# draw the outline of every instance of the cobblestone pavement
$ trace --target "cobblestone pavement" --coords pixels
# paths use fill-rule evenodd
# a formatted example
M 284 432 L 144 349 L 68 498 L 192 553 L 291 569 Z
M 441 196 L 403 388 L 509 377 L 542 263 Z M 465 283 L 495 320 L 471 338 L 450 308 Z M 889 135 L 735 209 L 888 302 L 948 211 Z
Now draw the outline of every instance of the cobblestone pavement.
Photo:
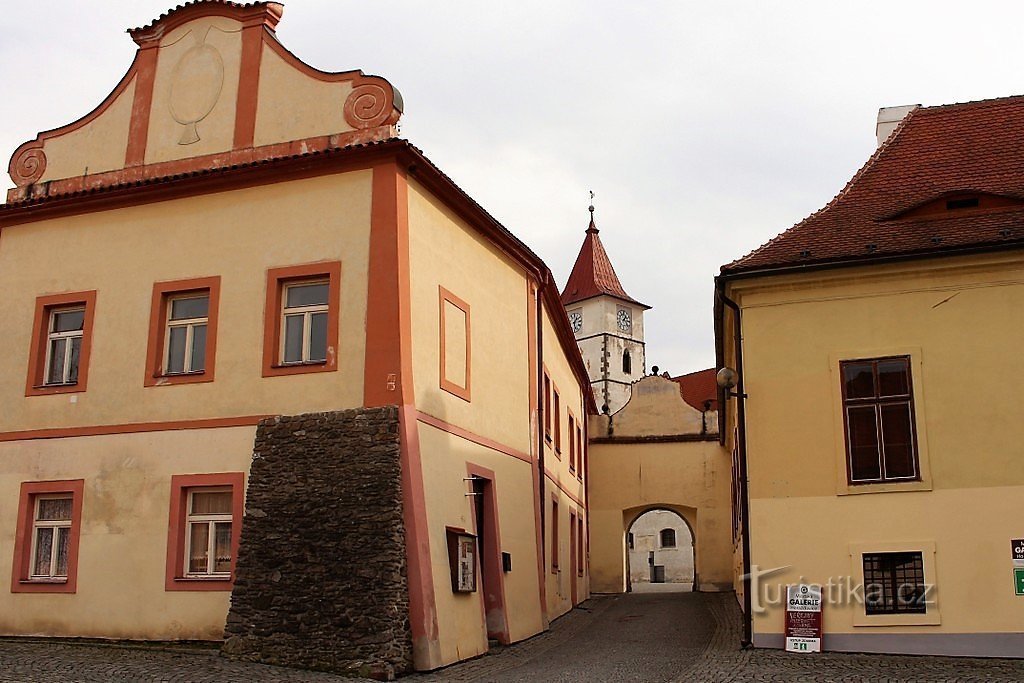
M 774 650 L 739 650 L 741 618 L 733 594 L 656 593 L 597 597 L 554 623 L 550 631 L 518 644 L 436 672 L 404 678 L 403 683 L 474 681 L 502 683 L 585 682 L 733 683 L 769 681 L 931 683 L 950 681 L 1024 681 L 1024 660 L 1006 660 L 840 654 L 793 655 Z M 131 647 L 0 638 L 0 683 L 150 683 L 154 682 L 217 683 L 353 683 L 353 679 L 317 673 L 229 661 L 218 656 L 216 649 Z
M 234 662 L 220 657 L 216 648 L 159 648 L 98 644 L 75 644 L 16 639 L 0 639 L 0 681 L 7 683 L 251 683 L 273 682 L 294 683 L 352 683 L 359 680 L 315 672 L 310 672 L 256 664 Z

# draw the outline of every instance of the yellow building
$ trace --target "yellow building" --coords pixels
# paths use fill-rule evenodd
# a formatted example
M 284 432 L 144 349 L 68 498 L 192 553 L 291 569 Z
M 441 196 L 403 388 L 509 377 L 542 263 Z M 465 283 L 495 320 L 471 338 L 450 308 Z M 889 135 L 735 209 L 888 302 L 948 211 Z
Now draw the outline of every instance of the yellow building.
M 589 383 L 550 272 L 543 262 L 396 132 L 403 100 L 386 80 L 357 71 L 325 74 L 299 61 L 274 36 L 282 5 L 190 2 L 129 33 L 140 48 L 126 75 L 95 110 L 72 124 L 43 133 L 14 152 L 9 169 L 16 186 L 0 210 L 0 316 L 4 331 L 0 361 L 0 558 L 7 591 L 0 596 L 0 634 L 134 639 L 222 639 L 231 655 L 343 671 L 363 661 L 361 672 L 385 677 L 412 668 L 429 669 L 486 652 L 490 642 L 526 639 L 587 596 L 586 416 L 594 409 Z
M 591 550 L 590 567 L 593 592 L 618 593 L 634 589 L 630 577 L 649 570 L 654 578 L 658 567 L 667 564 L 657 560 L 658 551 L 649 547 L 650 568 L 636 567 L 637 555 L 640 518 L 654 511 L 668 511 L 683 519 L 692 540 L 692 590 L 705 591 L 733 590 L 730 488 L 730 459 L 718 442 L 717 412 L 710 409 L 715 394 L 692 375 L 681 378 L 683 384 L 652 374 L 633 383 L 630 401 L 613 415 L 590 417 L 591 440 L 589 458 Z M 700 395 L 697 408 L 684 399 Z M 658 548 L 665 548 L 665 539 L 658 539 Z M 700 374 L 713 376 L 713 369 Z M 673 537 L 671 547 L 677 547 Z
M 741 582 L 754 646 L 783 647 L 784 622 L 778 587 L 799 582 L 824 585 L 823 648 L 827 650 L 1020 657 L 1024 650 L 1024 573 L 1013 560 L 1011 542 L 1024 537 L 1020 503 L 1024 495 L 1024 470 L 1020 468 L 1022 402 L 1015 392 L 1024 372 L 1011 355 L 1024 336 L 1024 146 L 1024 97 L 970 103 L 880 112 L 879 148 L 839 195 L 820 211 L 739 260 L 724 266 L 717 282 L 716 319 L 719 362 L 738 371 L 724 410 L 724 444 L 736 457 L 739 509 L 747 508 L 736 557 L 758 576 Z

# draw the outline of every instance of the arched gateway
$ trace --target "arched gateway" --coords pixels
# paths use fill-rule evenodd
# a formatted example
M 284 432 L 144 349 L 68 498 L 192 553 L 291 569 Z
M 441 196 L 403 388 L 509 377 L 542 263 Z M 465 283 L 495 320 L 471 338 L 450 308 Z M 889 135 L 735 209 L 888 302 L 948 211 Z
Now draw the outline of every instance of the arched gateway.
M 692 375 L 674 379 L 650 375 L 632 385 L 631 400 L 615 415 L 590 418 L 590 557 L 592 592 L 617 593 L 670 581 L 670 556 L 692 552 L 692 561 L 684 563 L 686 575 L 695 591 L 733 590 L 733 550 L 730 492 L 730 457 L 718 443 L 716 410 L 699 410 L 683 399 L 686 391 L 699 380 Z M 642 540 L 635 525 L 654 511 L 661 511 L 677 523 L 644 530 L 647 540 Z M 674 540 L 677 551 L 666 548 Z

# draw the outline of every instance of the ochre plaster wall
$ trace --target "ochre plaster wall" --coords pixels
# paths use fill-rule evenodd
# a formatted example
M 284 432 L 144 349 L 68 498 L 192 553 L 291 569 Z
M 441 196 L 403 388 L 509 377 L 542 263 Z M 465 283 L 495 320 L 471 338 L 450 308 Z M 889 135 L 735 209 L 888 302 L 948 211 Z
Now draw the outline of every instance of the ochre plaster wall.
M 890 550 L 935 548 L 931 569 L 926 562 L 926 582 L 936 584 L 937 607 L 929 607 L 928 618 L 900 617 L 887 626 L 854 624 L 863 618 L 863 606 L 825 606 L 825 632 L 893 636 L 897 634 L 1017 633 L 1024 618 L 1024 600 L 1014 598 L 1008 542 L 1020 536 L 1018 505 L 1024 492 L 1024 471 L 1020 466 L 1021 401 L 1014 389 L 1024 381 L 1024 369 L 1013 355 L 1024 335 L 1024 270 L 1018 255 L 965 257 L 747 282 L 733 289 L 743 309 L 744 360 L 750 484 L 752 562 L 761 567 L 792 565 L 791 571 L 771 577 L 772 584 L 796 580 L 825 582 L 831 577 L 859 576 L 859 546 L 870 543 Z M 839 360 L 889 355 L 910 355 L 922 482 L 862 487 L 847 485 Z M 783 612 L 778 608 L 755 617 L 755 634 L 782 633 Z
M 45 181 L 102 172 L 122 168 L 125 160 L 136 81 L 134 80 L 117 97 L 102 115 L 77 130 L 46 140 L 47 166 L 40 180 Z
M 697 580 L 695 588 L 702 590 L 721 590 L 732 586 L 732 558 L 729 460 L 716 441 L 665 443 L 592 443 L 590 447 L 591 567 L 592 590 L 603 593 L 616 593 L 625 591 L 626 535 L 629 527 L 641 513 L 651 509 L 667 509 L 681 514 L 694 531 L 694 549 Z
M 249 473 L 255 427 L 205 429 L 0 443 L 0 584 L 0 634 L 167 640 L 218 640 L 222 637 L 230 596 L 230 591 L 165 591 L 165 577 L 172 475 L 233 472 Z M 10 593 L 15 524 L 22 481 L 84 479 L 84 487 L 77 588 L 76 594 Z
M 526 322 L 530 307 L 526 275 L 487 241 L 414 181 L 409 181 L 409 234 L 413 369 L 417 409 L 522 453 L 531 453 L 529 402 L 530 373 L 529 366 L 530 341 Z M 468 401 L 440 388 L 440 286 L 470 305 L 470 389 Z
M 352 81 L 328 82 L 315 79 L 303 74 L 287 63 L 269 45 L 263 45 L 259 77 L 258 104 L 254 140 L 256 146 L 350 131 L 353 127 L 344 120 L 343 109 L 346 99 L 352 90 Z
M 570 411 L 576 420 L 584 420 L 583 443 L 585 451 L 587 442 L 585 425 L 586 421 L 582 390 L 560 345 L 550 315 L 565 315 L 563 308 L 553 313 L 545 309 L 542 316 L 543 364 L 551 380 L 553 392 L 557 388 L 559 395 L 559 420 L 554 420 L 554 402 L 552 398 L 552 437 L 550 441 L 545 440 L 544 454 L 545 488 L 542 501 L 545 511 L 545 540 L 548 616 L 553 619 L 573 609 L 573 581 L 576 585 L 576 598 L 578 603 L 589 596 L 590 586 L 589 573 L 585 568 L 583 577 L 571 572 L 572 562 L 571 554 L 577 551 L 571 545 L 572 536 L 569 529 L 570 513 L 579 515 L 587 500 L 585 481 L 587 474 L 585 469 L 581 480 L 578 470 L 570 471 L 570 445 L 568 416 Z M 558 498 L 558 571 L 552 571 L 552 510 L 553 496 Z M 560 427 L 561 453 L 555 450 L 555 424 Z M 584 509 L 584 535 L 588 533 L 589 516 Z M 584 542 L 584 555 L 589 552 L 586 536 Z
M 478 575 L 478 590 L 474 593 L 454 593 L 452 589 L 445 535 L 445 527 L 461 528 L 473 533 L 476 525 L 471 497 L 465 495 L 473 489 L 466 480 L 468 463 L 493 471 L 500 533 L 500 550 L 512 554 L 512 571 L 500 574 L 504 589 L 510 640 L 519 641 L 543 630 L 539 593 L 535 518 L 532 510 L 533 492 L 532 468 L 530 464 L 420 422 L 419 431 L 434 586 L 442 658 L 441 665 L 487 652 L 487 633 L 484 625 L 483 586 Z
M 290 414 L 362 406 L 363 396 L 370 198 L 370 171 L 357 171 L 25 224 L 4 229 L 0 254 L 0 287 L 9 294 L 0 300 L 0 316 L 8 330 L 0 357 L 0 402 L 4 407 L 3 431 L 274 414 Z M 341 262 L 341 293 L 339 367 L 338 371 L 265 378 L 261 377 L 267 269 L 326 260 Z M 221 278 L 215 382 L 143 387 L 153 282 L 217 275 Z M 85 393 L 24 397 L 36 296 L 96 289 L 97 294 L 88 383 Z
M 242 52 L 241 23 L 225 17 L 207 17 L 190 22 L 170 31 L 161 39 L 154 83 L 145 160 L 147 164 L 225 151 L 232 149 Z M 184 145 L 189 129 L 194 124 L 199 139 Z

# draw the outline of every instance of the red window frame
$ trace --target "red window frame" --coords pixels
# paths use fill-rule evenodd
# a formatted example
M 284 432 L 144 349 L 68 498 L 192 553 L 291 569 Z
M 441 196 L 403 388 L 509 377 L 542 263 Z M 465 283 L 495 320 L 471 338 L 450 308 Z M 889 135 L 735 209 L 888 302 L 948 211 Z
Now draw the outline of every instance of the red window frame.
M 575 418 L 570 410 L 568 414 L 569 457 L 568 465 L 570 473 L 575 473 L 576 469 L 577 445 L 575 434 L 576 429 L 575 422 Z
M 219 314 L 220 276 L 207 277 L 155 283 L 152 294 L 147 351 L 146 371 L 144 381 L 145 387 L 194 383 L 213 382 L 215 374 L 216 345 Z M 167 311 L 169 302 L 178 296 L 192 294 L 199 294 L 205 291 L 209 299 L 204 370 L 185 374 L 166 374 L 163 367 L 167 332 Z
M 33 396 L 85 392 L 87 388 L 88 375 L 92 336 L 97 294 L 96 290 L 84 291 L 42 296 L 36 298 L 26 385 L 26 396 Z M 82 305 L 85 310 L 77 380 L 75 384 L 44 385 L 50 315 L 54 310 Z
M 167 553 L 166 558 L 165 591 L 230 591 L 233 586 L 244 512 L 245 476 L 242 472 L 173 475 L 171 479 Z M 184 569 L 188 495 L 191 490 L 230 487 L 232 491 L 232 550 L 231 573 L 229 578 L 208 578 L 186 577 Z
M 552 424 L 551 413 L 551 380 L 546 370 L 543 375 L 544 403 L 544 430 L 545 440 L 550 443 L 551 439 L 551 428 Z
M 553 387 L 553 432 L 554 452 L 556 457 L 561 459 L 561 448 L 562 444 L 561 437 L 561 427 L 560 396 L 557 387 Z
M 71 480 L 22 482 L 20 491 L 11 585 L 11 593 L 76 593 L 84 487 L 84 479 Z M 67 579 L 30 579 L 30 570 L 36 499 L 41 495 L 70 494 L 72 499 L 72 514 L 68 553 Z
M 577 516 L 578 531 L 577 536 L 577 573 L 579 577 L 584 576 L 584 562 L 585 558 L 584 545 L 584 523 L 582 513 Z
M 263 365 L 263 377 L 280 376 L 321 372 L 330 372 L 338 370 L 341 270 L 341 264 L 338 260 L 300 265 L 272 268 L 267 271 L 266 297 L 264 316 Z M 285 365 L 280 362 L 281 348 L 282 306 L 285 286 L 305 280 L 328 279 L 327 361 Z
M 559 506 L 557 499 L 553 499 L 551 508 L 552 514 L 551 529 L 552 527 L 551 542 L 551 573 L 557 573 L 559 569 L 559 526 L 558 522 Z

